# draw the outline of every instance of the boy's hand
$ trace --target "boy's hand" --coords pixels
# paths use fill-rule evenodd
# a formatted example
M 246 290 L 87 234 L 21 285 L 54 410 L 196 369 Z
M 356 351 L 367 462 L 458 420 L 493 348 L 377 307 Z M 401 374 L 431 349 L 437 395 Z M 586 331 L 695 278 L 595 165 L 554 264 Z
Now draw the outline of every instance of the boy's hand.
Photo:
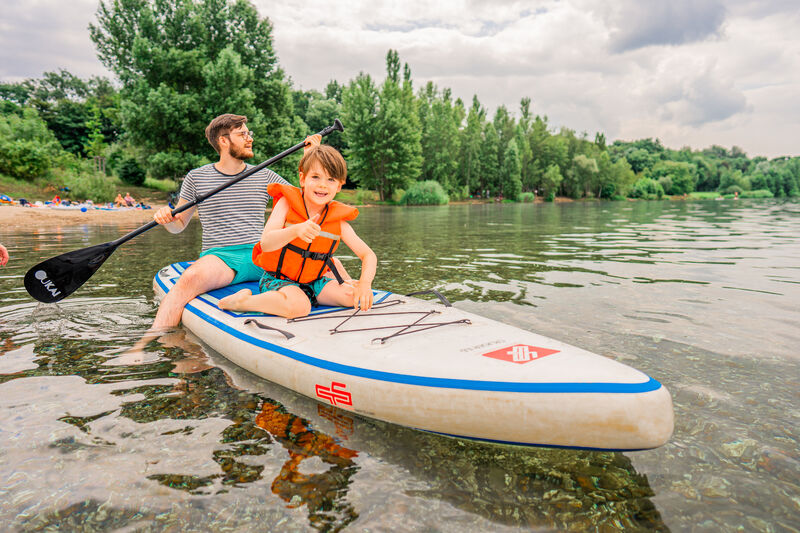
M 308 220 L 300 224 L 295 225 L 297 238 L 298 238 L 307 243 L 310 243 L 319 235 L 321 228 L 316 222 L 319 218 L 319 213 Z
M 373 304 L 373 293 L 371 288 L 371 284 L 358 281 L 354 287 L 354 296 L 353 307 L 365 311 L 369 310 Z
M 313 146 L 319 145 L 322 137 L 318 133 L 313 135 L 309 136 L 304 140 L 304 153 Z

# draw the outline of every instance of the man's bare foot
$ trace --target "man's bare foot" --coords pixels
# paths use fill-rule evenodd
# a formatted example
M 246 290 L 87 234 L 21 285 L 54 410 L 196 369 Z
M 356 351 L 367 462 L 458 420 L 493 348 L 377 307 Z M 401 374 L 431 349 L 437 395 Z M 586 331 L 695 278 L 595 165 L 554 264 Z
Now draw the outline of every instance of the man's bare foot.
M 231 310 L 242 310 L 240 306 L 245 299 L 253 295 L 249 289 L 243 289 L 218 301 L 218 306 L 220 309 Z

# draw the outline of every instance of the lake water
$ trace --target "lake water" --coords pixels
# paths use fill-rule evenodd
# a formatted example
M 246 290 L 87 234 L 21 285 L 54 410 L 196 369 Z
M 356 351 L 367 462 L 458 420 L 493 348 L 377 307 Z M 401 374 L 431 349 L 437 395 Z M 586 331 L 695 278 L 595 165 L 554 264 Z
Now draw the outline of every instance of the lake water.
M 502 446 L 458 440 L 351 416 L 245 373 L 180 329 L 149 345 L 143 359 L 130 361 L 124 354 L 141 336 L 155 317 L 151 278 L 164 264 L 193 258 L 199 248 L 199 225 L 175 237 L 157 228 L 121 247 L 83 288 L 57 305 L 36 304 L 21 285 L 25 270 L 42 259 L 116 238 L 134 227 L 67 226 L 12 233 L 0 227 L 0 240 L 11 250 L 12 262 L 0 271 L 0 528 L 5 530 L 334 531 L 548 531 L 552 530 L 793 531 L 800 529 L 800 370 L 800 203 L 774 200 L 490 205 L 459 205 L 431 208 L 365 208 L 354 226 L 380 257 L 375 286 L 401 293 L 436 287 L 459 307 L 617 359 L 655 377 L 669 388 L 675 405 L 675 433 L 668 444 L 656 450 L 628 453 Z M 358 261 L 345 250 L 340 256 L 350 272 L 358 271 Z

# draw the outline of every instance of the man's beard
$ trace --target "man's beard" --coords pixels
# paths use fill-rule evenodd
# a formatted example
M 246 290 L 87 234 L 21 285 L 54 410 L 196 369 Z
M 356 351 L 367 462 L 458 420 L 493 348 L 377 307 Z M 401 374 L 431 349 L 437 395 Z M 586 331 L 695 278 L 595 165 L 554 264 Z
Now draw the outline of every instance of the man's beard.
M 254 154 L 251 148 L 244 147 L 240 148 L 231 146 L 229 152 L 232 157 L 242 161 L 252 158 Z

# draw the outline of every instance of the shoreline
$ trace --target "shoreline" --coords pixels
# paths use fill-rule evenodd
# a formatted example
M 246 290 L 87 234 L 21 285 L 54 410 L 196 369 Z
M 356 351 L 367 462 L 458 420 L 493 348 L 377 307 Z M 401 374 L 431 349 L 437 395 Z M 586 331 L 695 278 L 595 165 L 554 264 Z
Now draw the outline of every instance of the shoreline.
M 144 224 L 152 220 L 155 212 L 162 205 L 154 205 L 150 210 L 137 209 L 110 211 L 95 209 L 86 211 L 63 209 L 55 209 L 43 207 L 38 208 L 4 205 L 0 205 L 0 236 L 7 230 L 34 229 L 46 225 L 72 226 L 85 224 L 100 225 L 121 225 Z

